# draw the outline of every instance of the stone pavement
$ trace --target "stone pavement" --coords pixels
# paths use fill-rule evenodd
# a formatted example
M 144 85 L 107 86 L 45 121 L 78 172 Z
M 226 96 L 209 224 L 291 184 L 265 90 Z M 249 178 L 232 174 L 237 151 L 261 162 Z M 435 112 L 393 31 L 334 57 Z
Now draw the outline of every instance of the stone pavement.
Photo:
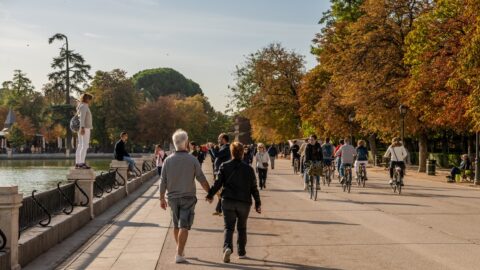
M 267 190 L 261 191 L 263 214 L 252 213 L 248 225 L 248 229 L 247 260 L 240 260 L 233 255 L 231 264 L 221 263 L 223 235 L 223 219 L 212 214 L 215 205 L 204 201 L 205 192 L 199 190 L 195 221 L 187 244 L 186 253 L 189 264 L 178 265 L 174 263 L 175 246 L 170 225 L 169 213 L 160 209 L 156 186 L 151 188 L 64 263 L 59 269 L 371 269 L 477 269 L 480 264 L 480 190 L 416 178 L 412 172 L 406 179 L 406 186 L 402 195 L 394 195 L 386 182 L 386 172 L 378 169 L 370 170 L 366 189 L 353 186 L 350 194 L 344 193 L 335 181 L 329 188 L 323 186 L 318 201 L 312 201 L 302 189 L 303 185 L 299 175 L 293 175 L 287 160 L 278 160 L 276 170 L 270 170 L 267 182 Z M 211 180 L 210 163 L 203 166 Z

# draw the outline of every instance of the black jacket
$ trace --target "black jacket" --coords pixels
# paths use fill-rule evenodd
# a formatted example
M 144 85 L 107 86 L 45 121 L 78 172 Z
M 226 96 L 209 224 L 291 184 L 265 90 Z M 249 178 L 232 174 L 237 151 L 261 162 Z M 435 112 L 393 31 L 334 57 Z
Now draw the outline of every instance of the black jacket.
M 115 144 L 114 153 L 114 157 L 116 160 L 123 161 L 123 157 L 125 156 L 129 157 L 130 156 L 126 150 L 125 147 L 125 143 L 121 140 L 120 140 Z
M 214 195 L 223 187 L 221 195 L 222 199 L 227 199 L 244 202 L 252 204 L 252 195 L 255 201 L 255 207 L 258 208 L 261 204 L 255 173 L 253 168 L 239 160 L 234 159 L 224 163 L 220 167 L 218 177 L 208 194 L 207 198 L 213 199 Z
M 306 147 L 305 152 L 305 162 L 310 161 L 323 161 L 323 152 L 320 144 L 318 142 L 313 145 L 309 143 Z
M 214 165 L 215 171 L 217 173 L 222 163 L 227 161 L 230 160 L 231 156 L 230 155 L 230 144 L 223 144 L 218 151 L 214 150 L 211 153 L 215 159 Z

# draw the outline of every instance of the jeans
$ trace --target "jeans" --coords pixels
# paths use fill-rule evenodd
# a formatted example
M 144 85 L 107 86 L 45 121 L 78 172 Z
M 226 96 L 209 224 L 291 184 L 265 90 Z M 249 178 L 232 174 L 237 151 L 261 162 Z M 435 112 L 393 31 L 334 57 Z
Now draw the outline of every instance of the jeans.
M 352 164 L 348 163 L 342 163 L 340 166 L 340 176 L 343 177 L 345 176 L 345 168 L 346 166 L 350 166 L 351 168 Z
M 341 162 L 341 157 L 337 157 L 336 159 L 336 163 L 337 171 L 340 172 Z
M 87 128 L 84 129 L 85 132 L 82 136 L 79 131 L 78 134 L 78 146 L 77 146 L 75 158 L 76 158 L 76 164 L 81 164 L 85 163 L 86 155 L 87 151 L 89 147 L 90 138 L 91 130 Z
M 129 167 L 129 170 L 133 172 L 134 171 L 136 170 L 134 168 L 135 162 L 132 158 L 128 156 L 124 156 L 123 159 L 123 160 L 127 162 Z
M 267 174 L 268 169 L 262 168 L 258 168 L 258 173 L 260 188 L 266 187 L 265 186 L 266 182 Z
M 222 199 L 222 207 L 224 215 L 224 224 L 225 228 L 224 233 L 224 250 L 229 247 L 233 252 L 233 236 L 235 229 L 235 224 L 237 228 L 238 237 L 237 241 L 238 255 L 242 256 L 246 255 L 247 231 L 247 221 L 251 207 L 249 203 L 226 199 Z

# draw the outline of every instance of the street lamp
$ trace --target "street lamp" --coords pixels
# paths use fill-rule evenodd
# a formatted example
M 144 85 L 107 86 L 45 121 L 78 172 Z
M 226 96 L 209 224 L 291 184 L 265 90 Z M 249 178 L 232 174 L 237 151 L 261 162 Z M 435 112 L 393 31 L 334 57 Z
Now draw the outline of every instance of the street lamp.
M 405 117 L 408 111 L 408 107 L 405 105 L 401 104 L 399 107 L 400 114 L 401 118 L 401 140 L 404 145 L 405 141 L 404 143 L 405 132 Z
M 349 124 L 350 122 L 350 142 L 352 146 L 354 144 L 353 139 L 353 122 L 355 121 L 355 117 L 354 113 L 350 113 L 352 114 L 349 114 L 348 119 Z

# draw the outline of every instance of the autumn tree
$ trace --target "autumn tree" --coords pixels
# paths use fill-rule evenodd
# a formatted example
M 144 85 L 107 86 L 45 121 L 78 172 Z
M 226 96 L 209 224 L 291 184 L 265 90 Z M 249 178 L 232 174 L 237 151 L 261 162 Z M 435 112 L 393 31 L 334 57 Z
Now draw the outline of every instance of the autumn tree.
M 235 74 L 235 85 L 231 87 L 233 110 L 239 112 L 250 119 L 252 127 L 252 134 L 255 139 L 271 142 L 279 142 L 299 136 L 300 126 L 299 103 L 297 98 L 297 94 L 302 76 L 304 75 L 304 60 L 302 56 L 292 51 L 289 51 L 280 45 L 275 43 L 247 56 L 245 61 L 242 66 L 237 67 Z
M 135 88 L 131 79 L 126 76 L 126 72 L 118 69 L 109 72 L 101 71 L 97 71 L 87 91 L 95 96 L 91 105 L 91 109 L 93 118 L 93 125 L 92 136 L 103 149 L 110 149 L 113 143 L 118 137 L 121 131 L 126 131 L 136 135 L 137 118 L 136 120 L 137 112 L 141 105 L 143 97 Z

